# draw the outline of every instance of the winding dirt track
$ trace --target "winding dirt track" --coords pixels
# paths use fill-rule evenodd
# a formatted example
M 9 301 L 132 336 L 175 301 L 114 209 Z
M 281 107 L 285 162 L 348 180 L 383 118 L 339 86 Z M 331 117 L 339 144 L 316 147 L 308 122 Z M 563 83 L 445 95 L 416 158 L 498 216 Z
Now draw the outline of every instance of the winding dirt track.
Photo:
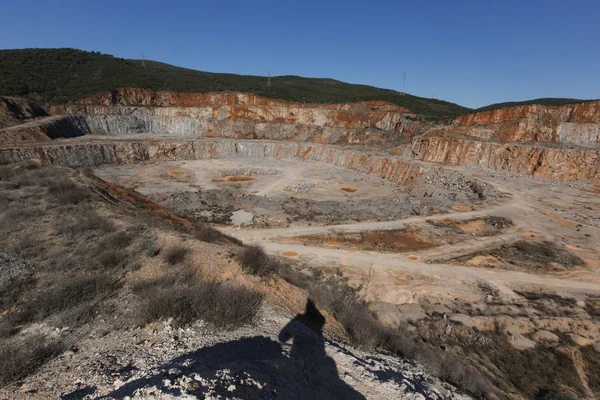
M 456 212 L 431 216 L 420 216 L 399 220 L 380 222 L 363 222 L 343 225 L 290 227 L 277 229 L 235 230 L 226 229 L 227 233 L 249 243 L 259 244 L 272 254 L 280 254 L 284 252 L 295 252 L 312 265 L 337 265 L 358 267 L 367 271 L 370 267 L 402 271 L 406 273 L 464 280 L 482 280 L 513 288 L 523 286 L 550 287 L 554 290 L 565 290 L 582 293 L 600 293 L 600 229 L 594 223 L 594 217 L 600 217 L 600 195 L 564 185 L 556 185 L 525 178 L 493 175 L 484 171 L 470 171 L 461 169 L 461 173 L 470 173 L 484 179 L 506 194 L 509 198 L 499 205 L 476 211 Z M 276 239 L 312 234 L 321 234 L 333 231 L 353 232 L 402 228 L 408 225 L 417 225 L 431 219 L 453 218 L 459 220 L 484 216 L 497 216 L 509 218 L 515 223 L 515 228 L 506 233 L 494 236 L 478 237 L 454 244 L 441 246 L 418 252 L 395 254 L 361 251 L 350 251 L 304 245 L 280 243 Z M 564 245 L 588 261 L 588 269 L 563 275 L 545 275 L 523 272 L 477 267 L 459 266 L 437 262 L 424 262 L 430 260 L 445 259 L 523 239 L 525 235 L 532 235 Z

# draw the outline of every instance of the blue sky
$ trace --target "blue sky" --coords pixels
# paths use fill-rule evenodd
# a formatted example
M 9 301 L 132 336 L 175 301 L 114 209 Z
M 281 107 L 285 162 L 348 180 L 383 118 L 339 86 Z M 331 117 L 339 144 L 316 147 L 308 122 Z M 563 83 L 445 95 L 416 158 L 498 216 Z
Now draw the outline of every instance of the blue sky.
M 128 1 L 4 0 L 0 8 L 0 48 L 51 47 L 69 47 L 98 51 L 126 58 L 139 58 L 143 51 L 146 58 L 206 71 L 266 75 L 269 67 L 274 75 L 298 75 L 312 77 L 328 77 L 345 81 L 401 90 L 404 70 L 407 74 L 405 91 L 418 96 L 439 98 L 471 107 L 478 107 L 497 102 L 547 97 L 600 98 L 600 0 L 573 0 L 569 2 L 553 0 L 403 1 L 315 1 L 311 0 L 245 1 L 216 0 L 210 1 Z

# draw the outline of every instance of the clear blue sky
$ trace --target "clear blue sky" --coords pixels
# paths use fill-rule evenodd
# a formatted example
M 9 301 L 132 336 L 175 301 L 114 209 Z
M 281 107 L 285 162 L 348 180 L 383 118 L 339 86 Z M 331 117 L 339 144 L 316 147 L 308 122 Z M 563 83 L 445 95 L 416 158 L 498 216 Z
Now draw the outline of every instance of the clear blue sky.
M 0 48 L 51 47 L 69 47 L 98 51 L 126 58 L 139 58 L 143 51 L 146 58 L 206 71 L 266 75 L 269 67 L 274 75 L 298 75 L 312 77 L 328 77 L 354 83 L 361 83 L 398 90 L 402 89 L 403 72 L 407 71 L 406 92 L 425 97 L 435 97 L 472 107 L 477 107 L 496 102 L 546 97 L 600 98 L 600 0 L 513 0 L 367 1 L 287 0 L 265 1 L 168 1 L 4 0 L 0 8 Z

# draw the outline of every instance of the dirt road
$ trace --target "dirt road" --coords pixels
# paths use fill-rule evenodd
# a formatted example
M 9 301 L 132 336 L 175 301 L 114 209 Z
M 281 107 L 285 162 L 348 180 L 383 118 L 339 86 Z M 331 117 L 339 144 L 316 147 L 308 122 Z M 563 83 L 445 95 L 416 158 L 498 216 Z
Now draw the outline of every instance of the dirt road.
M 454 168 L 462 173 L 469 173 L 493 185 L 508 196 L 502 204 L 475 211 L 457 212 L 432 216 L 418 216 L 400 220 L 380 222 L 364 222 L 342 225 L 320 226 L 291 226 L 287 228 L 245 230 L 223 229 L 228 233 L 246 242 L 259 244 L 272 254 L 295 253 L 311 265 L 337 265 L 358 267 L 367 270 L 372 267 L 460 280 L 465 279 L 483 280 L 511 287 L 522 286 L 551 287 L 555 290 L 567 290 L 571 292 L 600 293 L 600 230 L 595 222 L 600 216 L 600 195 L 571 186 L 551 184 L 529 178 L 516 177 L 483 171 Z M 353 232 L 395 229 L 422 224 L 427 220 L 438 220 L 448 218 L 463 220 L 487 216 L 497 216 L 511 219 L 516 226 L 510 232 L 494 236 L 475 237 L 459 243 L 441 246 L 426 250 L 396 254 L 354 251 L 277 242 L 279 238 L 287 238 L 313 234 L 324 234 L 332 232 Z M 534 273 L 426 262 L 432 260 L 465 254 L 530 237 L 557 242 L 586 260 L 588 267 L 586 272 L 579 271 L 563 276 L 538 274 Z

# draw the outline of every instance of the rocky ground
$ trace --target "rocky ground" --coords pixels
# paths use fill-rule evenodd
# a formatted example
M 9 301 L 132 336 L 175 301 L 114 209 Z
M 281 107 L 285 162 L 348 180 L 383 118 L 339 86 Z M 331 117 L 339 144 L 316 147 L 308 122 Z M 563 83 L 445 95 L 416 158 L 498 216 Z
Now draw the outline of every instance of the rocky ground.
M 470 396 L 457 393 L 456 389 L 431 377 L 418 365 L 390 355 L 364 352 L 327 337 L 280 311 L 265 309 L 256 324 L 229 332 L 216 330 L 209 325 L 200 322 L 185 328 L 176 328 L 166 321 L 126 331 L 113 331 L 103 336 L 93 332 L 79 343 L 76 350 L 68 350 L 55 360 L 47 364 L 35 377 L 3 390 L 0 395 L 12 398 L 30 398 L 91 399 L 100 398 L 165 399 L 174 398 L 307 399 L 388 399 L 392 398 L 421 399 L 466 399 Z
M 251 213 L 253 218 L 246 224 L 256 227 L 268 228 L 302 224 L 328 225 L 361 221 L 383 221 L 442 212 L 454 204 L 467 203 L 477 203 L 484 199 L 489 203 L 502 196 L 484 183 L 471 181 L 460 174 L 435 172 L 421 178 L 419 184 L 407 188 L 395 185 L 383 179 L 320 163 L 253 159 L 233 160 L 222 160 L 158 163 L 139 166 L 104 166 L 95 171 L 98 175 L 108 180 L 136 189 L 169 208 L 203 221 L 223 225 L 230 225 L 232 214 L 240 210 Z

